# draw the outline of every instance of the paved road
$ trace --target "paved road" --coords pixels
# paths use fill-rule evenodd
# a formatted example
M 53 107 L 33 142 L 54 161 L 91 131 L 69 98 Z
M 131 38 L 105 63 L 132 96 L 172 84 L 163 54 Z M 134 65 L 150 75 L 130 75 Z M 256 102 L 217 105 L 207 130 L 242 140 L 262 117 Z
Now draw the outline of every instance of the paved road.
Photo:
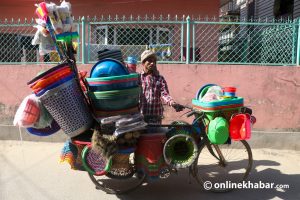
M 149 199 L 164 200 L 170 199 L 174 200 L 193 199 L 212 199 L 216 200 L 220 199 L 224 200 L 243 199 L 300 199 L 300 151 L 265 149 L 253 149 L 254 165 L 252 172 L 248 180 L 254 183 L 271 183 L 288 185 L 289 189 L 240 189 L 227 193 L 212 193 L 201 189 L 193 179 L 190 184 L 186 172 L 180 172 L 178 176 L 174 175 L 167 179 L 162 181 L 158 181 L 139 188 L 131 193 L 122 196 L 110 195 L 96 189 L 85 172 L 75 171 L 71 170 L 67 163 L 59 164 L 59 156 L 63 143 L 57 143 L 9 141 L 0 141 L 0 200 L 88 200 L 99 199 L 103 200 L 120 199 L 124 200 L 131 199 L 141 199 L 145 200 Z

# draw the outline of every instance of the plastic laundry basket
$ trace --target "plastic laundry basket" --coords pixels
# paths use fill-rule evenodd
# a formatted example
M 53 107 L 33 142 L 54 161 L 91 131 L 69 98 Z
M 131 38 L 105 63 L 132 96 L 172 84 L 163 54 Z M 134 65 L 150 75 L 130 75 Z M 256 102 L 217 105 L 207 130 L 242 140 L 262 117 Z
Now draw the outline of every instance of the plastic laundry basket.
M 78 85 L 75 79 L 73 79 L 61 85 L 46 92 L 41 96 L 39 98 L 45 107 L 49 112 L 62 129 L 68 136 L 73 137 L 78 135 L 82 133 L 91 127 L 93 122 L 93 118 L 86 103 Z

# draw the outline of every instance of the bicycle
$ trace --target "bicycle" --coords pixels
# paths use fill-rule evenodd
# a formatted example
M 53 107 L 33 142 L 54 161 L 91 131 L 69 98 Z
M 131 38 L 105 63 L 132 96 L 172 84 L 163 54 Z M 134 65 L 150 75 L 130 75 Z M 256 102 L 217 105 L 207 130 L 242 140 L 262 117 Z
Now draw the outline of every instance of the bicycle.
M 189 111 L 186 117 L 194 116 L 194 121 L 190 124 L 178 121 L 174 123 L 162 125 L 158 125 L 148 124 L 148 129 L 156 128 L 164 131 L 168 137 L 164 139 L 163 133 L 155 136 L 162 137 L 157 140 L 164 140 L 163 145 L 163 152 L 165 165 L 162 164 L 158 178 L 166 178 L 171 174 L 183 168 L 188 168 L 190 174 L 203 188 L 208 182 L 210 185 L 210 191 L 217 192 L 229 192 L 232 188 L 220 188 L 219 184 L 226 184 L 226 181 L 232 183 L 239 183 L 245 180 L 248 176 L 251 170 L 253 161 L 251 149 L 249 145 L 245 140 L 235 141 L 228 140 L 225 144 L 212 144 L 209 140 L 206 133 L 207 118 L 204 113 L 189 107 L 185 106 Z M 131 151 L 129 158 L 129 163 L 132 170 L 131 174 L 119 177 L 112 175 L 108 172 L 105 176 L 96 176 L 95 174 L 89 173 L 90 178 L 97 188 L 111 194 L 121 194 L 129 192 L 137 188 L 148 180 L 152 179 L 151 170 L 141 170 L 137 164 L 137 151 Z M 169 159 L 169 153 L 165 150 L 171 146 L 177 155 L 176 162 Z M 173 135 L 169 133 L 175 129 L 180 130 Z M 192 145 L 194 149 L 190 150 Z M 189 131 L 186 133 L 187 128 Z

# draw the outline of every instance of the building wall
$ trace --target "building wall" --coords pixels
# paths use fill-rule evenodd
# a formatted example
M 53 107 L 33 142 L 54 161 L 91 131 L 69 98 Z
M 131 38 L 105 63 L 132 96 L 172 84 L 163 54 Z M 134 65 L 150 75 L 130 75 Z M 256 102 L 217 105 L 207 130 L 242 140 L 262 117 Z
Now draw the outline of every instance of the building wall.
M 299 18 L 300 16 L 300 0 L 294 0 L 294 8 L 293 15 L 294 19 Z
M 202 1 L 196 0 L 150 0 L 146 1 L 142 0 L 134 0 L 130 1 L 126 0 L 84 0 L 86 1 L 78 0 L 71 0 L 72 8 L 73 15 L 76 17 L 81 16 L 93 16 L 110 15 L 115 16 L 116 14 L 121 15 L 140 15 L 144 16 L 146 14 L 152 16 L 153 14 L 157 15 L 161 14 L 165 16 L 169 14 L 172 16 L 192 15 L 197 16 L 199 15 L 204 16 L 218 16 L 220 4 L 219 0 Z M 27 18 L 36 18 L 36 15 L 34 13 L 35 9 L 34 4 L 38 3 L 43 1 L 33 0 L 26 0 L 10 1 L 6 0 L 1 2 L 0 11 L 0 19 L 9 18 L 18 18 L 22 19 Z M 54 3 L 59 4 L 58 0 L 53 1 Z
M 257 118 L 257 122 L 254 128 L 267 130 L 270 129 L 300 129 L 300 108 L 299 104 L 300 94 L 300 67 L 292 67 L 250 66 L 226 65 L 200 65 L 192 64 L 188 65 L 182 64 L 162 64 L 158 66 L 161 74 L 164 75 L 169 85 L 169 89 L 171 94 L 178 103 L 190 105 L 192 98 L 194 98 L 199 88 L 205 84 L 210 83 L 214 83 L 223 86 L 233 86 L 237 87 L 237 96 L 243 97 L 245 105 L 253 109 L 253 113 Z M 0 124 L 12 124 L 12 120 L 18 106 L 24 97 L 31 93 L 31 89 L 25 84 L 39 72 L 50 68 L 52 66 L 46 65 L 0 65 Z M 179 118 L 184 112 L 176 113 L 172 108 L 166 107 L 165 118 L 166 122 L 177 119 L 190 120 L 192 119 Z M 93 65 L 80 65 L 79 69 L 89 71 Z
M 274 0 L 256 0 L 255 2 L 255 6 L 256 12 L 255 14 L 256 18 L 262 18 L 260 19 L 267 18 L 271 18 L 271 20 L 274 16 L 273 10 L 274 4 Z

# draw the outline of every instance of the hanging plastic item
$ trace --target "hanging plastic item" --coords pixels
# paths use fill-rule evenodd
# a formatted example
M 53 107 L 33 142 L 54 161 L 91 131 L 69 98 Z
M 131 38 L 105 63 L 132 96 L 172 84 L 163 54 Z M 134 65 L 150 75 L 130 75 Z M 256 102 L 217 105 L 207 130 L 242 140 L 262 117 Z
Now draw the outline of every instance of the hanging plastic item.
M 234 140 L 245 140 L 250 139 L 251 135 L 251 117 L 250 115 L 246 113 L 247 114 L 239 114 L 235 115 L 231 118 L 229 128 L 230 138 Z
M 15 115 L 13 123 L 15 126 L 26 127 L 31 127 L 39 120 L 40 114 L 40 109 L 37 97 L 33 94 L 31 94 L 24 98 L 24 99 L 20 105 Z
M 221 117 L 216 117 L 215 119 L 211 120 L 208 126 L 208 137 L 211 143 L 216 144 L 223 144 L 228 140 L 229 134 L 229 127 L 228 123 L 225 118 Z
M 47 3 L 43 2 L 39 4 L 35 4 L 37 7 L 36 11 L 35 11 L 39 18 L 43 20 L 44 21 L 46 21 L 48 16 L 48 11 L 46 5 L 46 4 Z

